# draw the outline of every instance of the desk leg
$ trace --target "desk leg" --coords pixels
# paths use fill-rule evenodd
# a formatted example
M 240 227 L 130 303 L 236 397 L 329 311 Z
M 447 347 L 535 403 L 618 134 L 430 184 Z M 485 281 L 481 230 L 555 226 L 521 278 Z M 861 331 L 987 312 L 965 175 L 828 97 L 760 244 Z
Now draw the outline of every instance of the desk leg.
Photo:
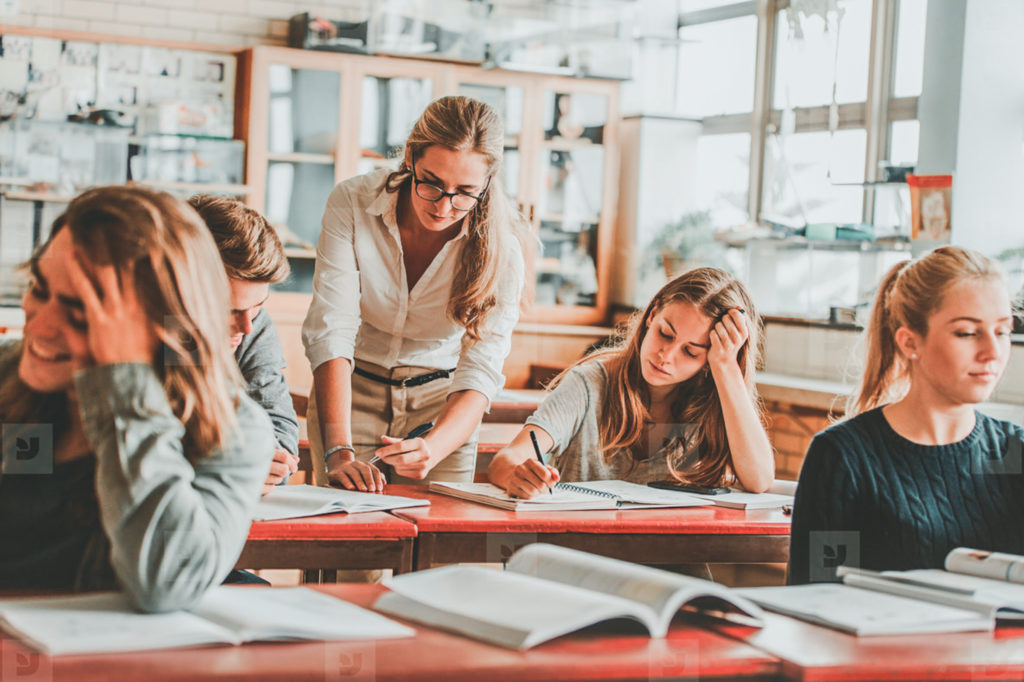
M 433 533 L 421 534 L 416 537 L 413 561 L 414 570 L 424 570 L 432 567 L 436 544 L 436 539 Z

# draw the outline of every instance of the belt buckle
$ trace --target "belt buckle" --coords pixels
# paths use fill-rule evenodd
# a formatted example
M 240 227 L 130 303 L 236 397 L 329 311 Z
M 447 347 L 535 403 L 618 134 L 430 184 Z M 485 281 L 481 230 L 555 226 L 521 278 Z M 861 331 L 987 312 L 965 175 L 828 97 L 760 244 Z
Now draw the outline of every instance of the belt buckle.
M 403 388 L 407 388 L 410 377 L 407 377 L 400 380 L 400 387 Z

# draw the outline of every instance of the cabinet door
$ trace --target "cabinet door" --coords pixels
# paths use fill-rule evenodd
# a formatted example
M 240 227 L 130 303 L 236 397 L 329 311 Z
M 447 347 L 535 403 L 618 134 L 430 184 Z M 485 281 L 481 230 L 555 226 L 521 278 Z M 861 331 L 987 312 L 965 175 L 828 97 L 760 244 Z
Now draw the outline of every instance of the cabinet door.
M 412 77 L 381 75 L 364 75 L 361 79 L 361 102 L 359 136 L 359 158 L 357 164 L 357 175 L 382 167 L 397 169 L 401 162 L 401 151 L 413 126 L 433 98 L 434 79 L 429 77 Z
M 599 92 L 574 92 L 564 88 L 546 88 L 541 92 L 540 115 L 543 138 L 534 166 L 539 183 L 536 189 L 536 223 L 542 248 L 536 260 L 536 286 L 535 301 L 539 318 L 545 317 L 543 308 L 577 308 L 573 321 L 602 320 L 607 294 L 604 290 L 607 232 L 612 223 L 605 214 L 615 205 L 609 202 L 608 192 L 615 189 L 608 177 L 611 160 L 607 151 L 606 129 L 610 120 L 609 95 Z M 554 311 L 553 320 L 565 312 Z
M 505 139 L 503 155 L 503 167 L 500 179 L 506 194 L 526 213 L 527 198 L 521 191 L 522 184 L 521 173 L 521 151 L 524 120 L 524 88 L 520 86 L 472 82 L 459 82 L 457 94 L 482 101 L 494 107 L 502 118 Z
M 323 210 L 336 179 L 336 156 L 341 86 L 341 74 L 337 71 L 293 67 L 286 64 L 272 63 L 267 66 L 267 110 L 265 204 L 262 211 L 278 231 L 292 264 L 292 276 L 277 289 L 289 291 L 310 291 L 312 284 L 313 265 Z

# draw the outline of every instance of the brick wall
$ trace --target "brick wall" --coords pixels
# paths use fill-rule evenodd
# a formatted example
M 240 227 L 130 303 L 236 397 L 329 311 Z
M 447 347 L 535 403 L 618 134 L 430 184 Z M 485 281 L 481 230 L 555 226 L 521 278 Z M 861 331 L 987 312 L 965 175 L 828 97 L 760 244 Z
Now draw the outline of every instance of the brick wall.
M 334 0 L 329 3 L 308 2 L 303 0 L 216 0 L 212 2 L 200 0 L 20 0 L 19 13 L 13 16 L 0 16 L 0 26 L 5 24 L 34 27 L 45 30 L 67 30 L 139 37 L 155 40 L 179 41 L 242 47 L 258 44 L 284 45 L 287 41 L 288 19 L 295 14 L 308 12 L 339 21 L 356 21 L 365 19 L 369 12 L 370 0 Z
M 827 412 L 819 409 L 778 402 L 766 402 L 769 438 L 776 452 L 776 477 L 780 479 L 797 480 L 803 459 L 811 440 L 815 434 L 827 428 L 831 423 Z

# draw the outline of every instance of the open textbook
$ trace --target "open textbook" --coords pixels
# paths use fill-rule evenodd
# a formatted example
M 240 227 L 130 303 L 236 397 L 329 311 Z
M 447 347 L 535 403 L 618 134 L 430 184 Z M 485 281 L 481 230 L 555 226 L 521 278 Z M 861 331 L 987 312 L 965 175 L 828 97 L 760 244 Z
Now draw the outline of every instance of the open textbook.
M 124 594 L 107 592 L 76 596 L 1 600 L 0 605 L 0 626 L 32 647 L 50 655 L 120 652 L 214 644 L 240 644 L 252 641 L 275 640 L 332 640 L 393 638 L 413 636 L 415 631 L 385 617 L 334 597 L 305 588 L 266 588 L 218 586 L 210 589 L 197 605 L 186 611 L 146 614 L 135 611 Z
M 303 517 L 345 512 L 352 513 L 374 511 L 385 511 L 393 509 L 429 505 L 429 500 L 308 485 L 285 485 L 276 487 L 271 492 L 261 498 L 253 513 L 253 520 L 270 520 Z
M 550 494 L 540 494 L 528 499 L 511 497 L 501 488 L 489 483 L 430 482 L 429 487 L 431 491 L 514 511 L 530 511 L 626 509 L 700 506 L 707 503 L 686 494 L 653 488 L 619 480 L 606 480 L 581 483 L 557 483 Z
M 465 565 L 448 566 L 396 576 L 387 583 L 391 591 L 379 597 L 374 607 L 380 611 L 511 648 L 525 649 L 602 621 L 625 618 L 643 623 L 653 637 L 664 637 L 674 615 L 683 607 L 757 626 L 762 624 L 763 613 L 757 606 L 730 589 L 716 583 L 552 545 L 534 543 L 519 550 L 510 558 L 505 571 Z
M 1024 619 L 1024 557 L 957 547 L 948 554 L 945 561 L 946 570 L 932 569 L 878 572 L 842 566 L 836 571 L 843 584 L 830 583 L 784 587 L 741 589 L 741 593 L 768 609 L 859 635 L 945 632 L 965 630 L 992 630 L 997 619 Z

